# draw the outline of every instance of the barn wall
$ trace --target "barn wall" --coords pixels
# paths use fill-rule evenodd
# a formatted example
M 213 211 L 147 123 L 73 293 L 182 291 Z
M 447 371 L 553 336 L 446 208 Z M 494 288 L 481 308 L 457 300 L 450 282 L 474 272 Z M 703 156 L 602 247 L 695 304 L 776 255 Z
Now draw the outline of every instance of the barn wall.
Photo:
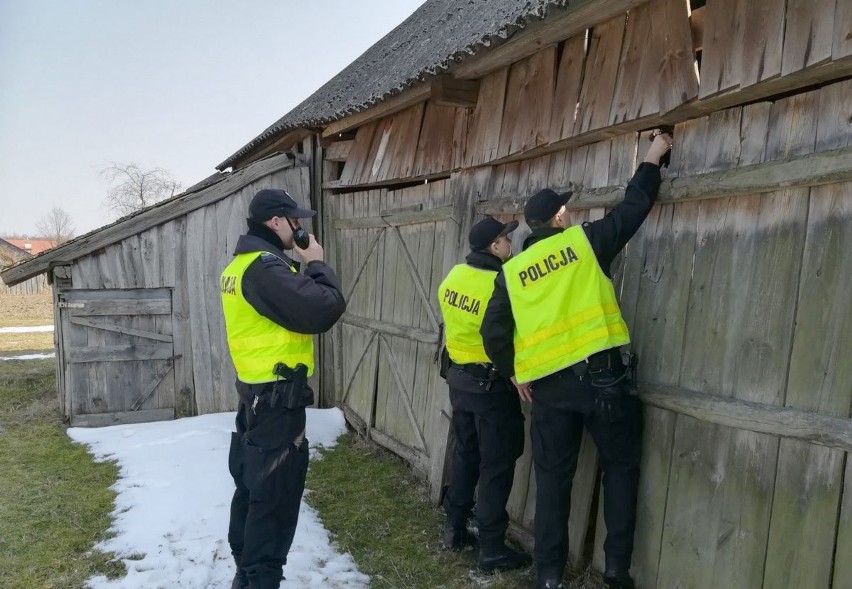
M 335 239 L 338 261 L 359 268 L 377 231 L 352 220 L 376 216 L 388 190 L 405 181 L 447 179 L 456 227 L 455 262 L 467 253 L 463 237 L 479 214 L 523 221 L 512 237 L 516 252 L 528 232 L 521 215 L 523 199 L 543 187 L 575 190 L 570 213 L 573 223 L 601 218 L 617 201 L 650 142 L 642 130 L 664 122 L 676 124 L 675 145 L 658 204 L 616 265 L 614 278 L 641 363 L 646 418 L 634 570 L 641 587 L 852 587 L 852 571 L 843 557 L 852 541 L 852 493 L 845 487 L 852 378 L 851 307 L 843 303 L 851 287 L 852 216 L 850 212 L 852 84 L 848 79 L 776 99 L 772 96 L 848 76 L 850 13 L 838 3 L 779 2 L 775 9 L 736 0 L 708 1 L 700 82 L 695 75 L 691 38 L 683 30 L 684 1 L 655 0 L 590 31 L 539 52 L 482 78 L 475 109 L 438 107 L 427 101 L 359 128 L 353 139 L 330 145 L 323 186 L 331 224 L 343 223 Z M 371 370 L 370 332 L 343 325 L 334 335 L 338 398 L 359 428 L 394 432 L 368 404 L 373 395 L 404 394 L 396 383 L 377 380 Z M 603 517 L 593 512 L 598 468 L 596 451 L 587 436 L 583 442 L 573 494 L 569 531 L 572 562 L 603 566 Z M 508 508 L 514 531 L 528 543 L 535 509 L 530 443 L 518 464 Z M 394 304 L 398 293 L 385 279 L 354 311 L 367 314 Z M 366 263 L 367 273 L 400 275 L 402 263 L 386 256 Z M 671 21 L 673 34 L 660 47 L 647 47 L 652 22 Z M 379 435 L 374 438 L 418 465 L 416 456 Z M 397 325 L 419 325 L 414 314 L 386 318 Z M 440 468 L 426 473 L 435 491 L 445 482 Z M 355 274 L 341 269 L 344 290 L 354 286 Z M 588 552 L 585 541 L 591 521 L 595 548 Z M 446 411 L 446 403 L 436 397 L 431 412 Z M 789 425 L 814 422 L 813 430 Z
M 309 201 L 309 172 L 307 167 L 300 166 L 272 173 L 212 204 L 108 246 L 96 253 L 78 258 L 72 266 L 72 281 L 74 289 L 91 289 L 172 288 L 175 354 L 181 356 L 175 361 L 176 391 L 184 395 L 198 414 L 236 409 L 236 397 L 233 390 L 235 374 L 226 345 L 218 282 L 221 271 L 230 260 L 237 239 L 244 231 L 249 200 L 259 189 L 284 186 L 296 200 L 307 205 Z

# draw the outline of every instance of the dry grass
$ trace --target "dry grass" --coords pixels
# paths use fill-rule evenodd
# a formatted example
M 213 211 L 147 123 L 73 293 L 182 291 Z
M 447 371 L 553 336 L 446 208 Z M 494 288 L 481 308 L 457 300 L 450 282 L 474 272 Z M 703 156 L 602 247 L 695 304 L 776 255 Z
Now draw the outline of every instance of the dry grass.
M 52 295 L 49 291 L 36 295 L 22 295 L 0 294 L 0 327 L 46 325 L 53 323 L 53 314 Z
M 20 295 L 0 294 L 0 327 L 27 327 L 53 324 L 53 315 L 52 296 L 49 292 L 36 295 Z M 54 347 L 52 332 L 39 332 L 35 333 L 0 333 L 0 357 L 7 357 L 27 353 L 52 351 Z

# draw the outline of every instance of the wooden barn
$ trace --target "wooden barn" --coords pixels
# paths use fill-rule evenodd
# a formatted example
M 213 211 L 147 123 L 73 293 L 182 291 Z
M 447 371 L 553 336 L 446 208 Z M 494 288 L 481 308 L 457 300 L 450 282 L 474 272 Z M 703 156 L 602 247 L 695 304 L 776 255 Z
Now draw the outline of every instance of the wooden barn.
M 91 424 L 144 409 L 168 413 L 183 402 L 199 413 L 233 408 L 232 380 L 219 313 L 216 279 L 240 230 L 247 198 L 260 186 L 283 186 L 320 211 L 315 229 L 343 283 L 349 310 L 320 344 L 319 384 L 323 404 L 341 406 L 353 427 L 407 460 L 438 497 L 446 478 L 450 407 L 435 361 L 442 337 L 435 289 L 450 267 L 464 258 L 468 228 L 481 214 L 520 219 L 524 198 L 543 187 L 575 190 L 569 205 L 575 222 L 600 218 L 617 203 L 647 145 L 650 128 L 675 125 L 675 145 L 655 210 L 622 255 L 614 280 L 640 361 L 641 394 L 646 406 L 642 473 L 633 572 L 641 588 L 852 588 L 852 501 L 848 455 L 852 448 L 852 203 L 852 2 L 845 0 L 637 0 L 430 0 L 321 89 L 218 166 L 225 175 L 208 185 L 7 270 L 1 275 L 8 285 L 50 268 L 62 335 L 57 372 L 67 413 Z M 603 529 L 596 450 L 585 438 L 574 486 L 569 531 L 572 563 L 602 565 Z M 536 505 L 529 444 L 518 465 L 509 508 L 514 536 L 528 544 Z M 517 250 L 528 231 L 523 223 L 512 239 Z
M 58 395 L 61 407 L 72 425 L 99 425 L 167 419 L 185 415 L 235 410 L 236 404 L 234 389 L 235 372 L 227 351 L 217 276 L 230 260 L 238 236 L 245 232 L 248 202 L 257 190 L 285 184 L 293 197 L 308 207 L 310 174 L 302 156 L 277 153 L 229 174 L 216 174 L 178 196 L 68 242 L 2 272 L 2 277 L 9 285 L 47 271 L 53 286 Z

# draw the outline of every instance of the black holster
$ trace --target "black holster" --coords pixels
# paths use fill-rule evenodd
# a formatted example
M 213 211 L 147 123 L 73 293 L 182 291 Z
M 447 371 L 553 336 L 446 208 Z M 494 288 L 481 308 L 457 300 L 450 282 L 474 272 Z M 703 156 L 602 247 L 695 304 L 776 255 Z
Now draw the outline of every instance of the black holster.
M 279 401 L 285 409 L 295 409 L 312 405 L 314 401 L 313 391 L 307 385 L 307 366 L 300 363 L 293 369 L 280 362 L 275 365 L 273 372 L 278 377 L 274 385 L 270 406 L 275 407 Z

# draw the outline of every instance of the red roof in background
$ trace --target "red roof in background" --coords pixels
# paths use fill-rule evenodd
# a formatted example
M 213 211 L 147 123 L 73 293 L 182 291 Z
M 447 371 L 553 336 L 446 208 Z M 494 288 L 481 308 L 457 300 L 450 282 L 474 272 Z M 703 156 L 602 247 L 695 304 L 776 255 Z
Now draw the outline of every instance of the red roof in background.
M 33 255 L 36 255 L 44 251 L 53 247 L 53 243 L 51 241 L 42 239 L 34 239 L 30 240 L 24 239 L 18 239 L 4 238 L 5 241 Z

